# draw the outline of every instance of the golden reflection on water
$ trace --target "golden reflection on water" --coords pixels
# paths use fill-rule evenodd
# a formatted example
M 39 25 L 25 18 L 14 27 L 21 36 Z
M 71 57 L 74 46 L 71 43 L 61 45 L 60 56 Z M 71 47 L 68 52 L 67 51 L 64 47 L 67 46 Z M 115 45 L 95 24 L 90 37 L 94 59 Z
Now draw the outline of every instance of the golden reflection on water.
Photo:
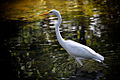
M 43 13 L 52 9 L 58 9 L 56 10 L 60 11 L 60 13 L 68 16 L 71 18 L 72 17 L 87 16 L 93 16 L 95 14 L 102 14 L 102 13 L 97 11 L 97 9 L 99 9 L 99 7 L 97 8 L 95 7 L 95 3 L 92 1 L 84 0 L 86 1 L 82 0 L 69 0 L 71 1 L 65 0 L 19 0 L 21 1 L 16 1 L 9 3 L 11 2 L 7 3 L 7 2 L 1 5 L 6 8 L 3 11 L 6 13 L 4 14 L 6 19 L 17 20 L 28 21 L 30 22 L 38 20 L 42 18 L 44 18 L 39 16 L 39 15 Z

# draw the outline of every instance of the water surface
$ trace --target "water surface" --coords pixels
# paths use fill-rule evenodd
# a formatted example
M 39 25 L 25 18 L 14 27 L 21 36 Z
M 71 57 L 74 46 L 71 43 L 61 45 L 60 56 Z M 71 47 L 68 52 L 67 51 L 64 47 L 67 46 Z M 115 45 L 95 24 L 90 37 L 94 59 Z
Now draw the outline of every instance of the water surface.
M 7 61 L 12 68 L 11 71 L 15 77 L 13 78 L 12 76 L 12 79 L 28 80 L 114 80 L 119 78 L 119 70 L 120 62 L 119 64 L 120 48 L 120 41 L 119 36 L 120 32 L 119 31 L 120 27 L 119 26 L 120 22 L 119 17 L 119 6 L 116 1 L 113 2 L 108 0 L 98 1 L 90 0 L 92 1 L 86 0 L 56 0 L 52 1 L 46 0 L 22 0 L 18 1 L 8 2 L 3 2 L 2 7 L 6 7 L 3 10 L 1 7 L 1 26 L 5 28 L 1 28 L 1 45 L 5 46 L 4 47 L 0 46 L 6 54 L 7 53 L 5 56 L 9 54 L 9 56 L 4 58 L 4 57 L 0 59 L 3 60 L 9 59 Z M 63 20 L 60 29 L 61 34 L 65 40 L 70 39 L 90 47 L 105 57 L 105 61 L 104 62 L 107 66 L 108 67 L 104 67 L 102 64 L 92 60 L 83 60 L 84 67 L 80 68 L 80 65 L 78 64 L 77 68 L 77 72 L 75 75 L 75 60 L 61 47 L 56 38 L 55 30 L 55 26 L 54 26 L 57 21 L 57 17 L 55 16 L 38 16 L 41 14 L 50 10 L 52 9 L 56 9 L 61 12 L 62 20 Z M 8 62 L 10 58 L 11 62 Z M 4 68 L 7 70 L 9 69 Z M 112 6 L 114 7 L 109 7 Z M 6 50 L 7 52 L 4 51 Z

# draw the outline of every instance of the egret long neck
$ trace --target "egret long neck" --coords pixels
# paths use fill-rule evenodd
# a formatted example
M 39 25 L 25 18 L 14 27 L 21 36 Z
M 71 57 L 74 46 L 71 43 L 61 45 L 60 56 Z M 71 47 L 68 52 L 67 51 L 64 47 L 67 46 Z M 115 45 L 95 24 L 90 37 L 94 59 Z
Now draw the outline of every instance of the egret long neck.
M 56 14 L 58 18 L 58 21 L 55 26 L 57 26 L 55 28 L 56 34 L 58 41 L 61 45 L 64 45 L 64 40 L 61 35 L 59 29 L 59 27 L 62 21 L 61 15 L 59 13 L 57 14 Z

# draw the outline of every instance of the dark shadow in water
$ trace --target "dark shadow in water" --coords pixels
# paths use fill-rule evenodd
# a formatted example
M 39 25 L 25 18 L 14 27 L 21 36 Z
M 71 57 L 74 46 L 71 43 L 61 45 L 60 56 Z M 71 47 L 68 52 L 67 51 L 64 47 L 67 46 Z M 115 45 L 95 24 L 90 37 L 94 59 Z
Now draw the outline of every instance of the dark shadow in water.
M 24 22 L 22 22 L 14 20 L 1 21 L 2 19 L 0 21 L 0 50 L 1 48 L 0 52 L 1 50 L 0 57 L 0 67 L 1 79 L 9 79 L 16 80 L 18 76 L 17 70 L 19 66 L 17 65 L 19 65 L 17 61 L 17 58 L 15 57 L 11 57 L 10 45 L 9 44 L 10 38 L 17 36 L 17 34 L 19 30 L 19 26 L 22 25 L 23 25 Z
M 80 32 L 80 41 L 79 42 L 85 45 L 86 45 L 85 32 L 85 26 L 82 26 Z
M 75 76 L 71 76 L 68 80 L 99 80 L 102 76 L 103 78 L 103 74 L 104 75 L 102 71 L 97 72 L 93 72 L 83 71 L 79 70 Z

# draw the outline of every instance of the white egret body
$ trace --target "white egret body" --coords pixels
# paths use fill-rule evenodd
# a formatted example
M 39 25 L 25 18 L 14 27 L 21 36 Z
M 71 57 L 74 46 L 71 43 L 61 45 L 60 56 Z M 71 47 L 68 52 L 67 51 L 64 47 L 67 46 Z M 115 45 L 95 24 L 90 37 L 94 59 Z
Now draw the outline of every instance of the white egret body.
M 72 56 L 74 57 L 81 66 L 83 66 L 82 61 L 81 63 L 81 59 L 92 59 L 96 61 L 101 62 L 104 60 L 104 57 L 101 55 L 97 53 L 93 50 L 87 46 L 84 45 L 71 40 L 64 40 L 61 35 L 59 29 L 59 27 L 62 21 L 61 15 L 60 15 L 59 11 L 55 10 L 51 10 L 51 11 L 44 14 L 52 14 L 57 16 L 58 17 L 58 21 L 55 26 L 57 26 L 55 28 L 56 34 L 58 41 L 63 48 Z

